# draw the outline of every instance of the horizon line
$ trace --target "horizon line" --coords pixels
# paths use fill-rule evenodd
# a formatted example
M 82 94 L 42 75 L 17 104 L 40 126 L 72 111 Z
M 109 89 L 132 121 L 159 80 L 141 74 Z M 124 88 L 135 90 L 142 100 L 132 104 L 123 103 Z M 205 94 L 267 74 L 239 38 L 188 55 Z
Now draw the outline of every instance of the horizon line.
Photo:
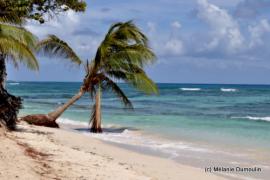
M 154 82 L 157 84 L 181 84 L 198 85 L 263 85 L 261 86 L 266 85 L 270 85 L 270 82 L 269 84 L 265 83 L 266 84 L 252 83 L 201 83 L 185 82 Z M 7 82 L 26 82 L 43 83 L 82 83 L 82 81 L 50 81 L 52 80 L 44 81 L 36 81 L 20 80 L 7 80 Z M 129 83 L 121 82 L 116 82 L 119 83 L 123 84 L 127 84 Z

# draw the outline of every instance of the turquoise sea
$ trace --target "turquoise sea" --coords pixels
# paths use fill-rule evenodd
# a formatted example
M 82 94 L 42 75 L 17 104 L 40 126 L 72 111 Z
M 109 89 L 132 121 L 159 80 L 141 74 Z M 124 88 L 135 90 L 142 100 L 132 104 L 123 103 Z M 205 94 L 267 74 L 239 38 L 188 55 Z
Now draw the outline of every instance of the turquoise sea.
M 160 94 L 156 96 L 147 96 L 131 88 L 126 84 L 119 84 L 133 103 L 135 108 L 134 110 L 124 109 L 122 105 L 115 96 L 109 92 L 102 93 L 102 110 L 103 126 L 108 129 L 115 128 L 122 130 L 118 132 L 106 132 L 101 135 L 91 135 L 98 138 L 123 145 L 130 146 L 147 148 L 152 152 L 177 160 L 193 157 L 197 165 L 201 158 L 203 152 L 203 158 L 210 160 L 211 153 L 219 153 L 224 162 L 229 163 L 251 164 L 255 162 L 265 168 L 269 168 L 270 159 L 257 157 L 257 153 L 269 155 L 270 149 L 270 86 L 266 85 L 231 85 L 211 84 L 207 85 L 203 84 L 158 84 L 160 90 Z M 20 112 L 20 116 L 27 114 L 38 113 L 46 113 L 51 111 L 72 97 L 79 89 L 81 83 L 73 82 L 9 82 L 7 86 L 12 93 L 24 99 L 24 109 Z M 82 99 L 75 103 L 59 120 L 60 123 L 72 125 L 82 125 L 87 126 L 90 116 L 91 108 L 93 103 L 89 96 L 85 95 Z M 221 161 L 216 160 L 212 162 L 220 163 Z M 82 132 L 89 136 L 87 131 Z M 237 157 L 232 155 L 237 153 Z

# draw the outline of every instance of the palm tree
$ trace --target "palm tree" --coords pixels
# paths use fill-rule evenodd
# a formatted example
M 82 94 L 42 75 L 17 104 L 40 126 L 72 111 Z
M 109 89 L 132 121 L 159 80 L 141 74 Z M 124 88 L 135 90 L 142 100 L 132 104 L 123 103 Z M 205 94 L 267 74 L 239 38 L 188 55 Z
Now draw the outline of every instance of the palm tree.
M 19 26 L 12 25 L 4 23 L 0 23 L 0 123 L 4 126 L 11 130 L 15 128 L 18 110 L 20 109 L 21 105 L 21 99 L 10 94 L 9 94 L 5 88 L 5 82 L 7 74 L 6 71 L 6 61 L 11 61 L 17 68 L 19 63 L 24 63 L 29 69 L 36 70 L 39 68 L 37 60 L 33 52 L 36 46 L 37 38 L 31 33 L 25 29 Z
M 83 96 L 87 92 L 89 92 L 91 96 L 95 101 L 91 118 L 91 132 L 102 132 L 101 125 L 101 93 L 105 90 L 110 90 L 116 94 L 124 104 L 127 107 L 132 108 L 132 104 L 128 98 L 114 80 L 121 80 L 130 84 L 137 89 L 149 94 L 158 93 L 158 90 L 154 82 L 149 78 L 147 76 L 143 69 L 147 65 L 153 63 L 155 59 L 155 55 L 148 46 L 148 39 L 131 21 L 123 23 L 117 23 L 112 25 L 105 37 L 98 48 L 95 57 L 89 65 L 87 62 L 86 69 L 87 73 L 86 74 L 79 92 L 66 103 L 56 109 L 56 110 L 45 115 L 31 115 L 21 118 L 24 120 L 33 124 L 54 127 L 59 127 L 55 122 L 62 114 L 65 110 Z M 48 53 L 61 55 L 67 58 L 71 58 L 78 62 L 81 62 L 78 57 L 68 44 L 61 40 L 54 37 L 43 41 L 39 46 L 42 50 Z
M 89 92 L 95 101 L 90 121 L 91 123 L 91 132 L 102 132 L 101 125 L 101 94 L 103 90 L 109 90 L 115 93 L 127 108 L 132 108 L 132 104 L 128 98 L 117 84 L 112 80 L 122 80 L 132 85 L 136 88 L 148 94 L 158 93 L 157 87 L 153 81 L 149 79 L 143 69 L 145 65 L 155 62 L 155 56 L 149 47 L 147 38 L 131 21 L 124 23 L 117 23 L 112 25 L 101 44 L 99 46 L 94 59 L 91 64 L 86 66 L 87 73 L 84 79 L 83 84 L 78 93 L 65 104 L 47 115 L 51 120 L 56 121 L 66 109 L 83 96 L 84 92 Z M 52 45 L 46 50 L 50 50 L 56 48 Z M 64 43 L 64 47 L 66 47 L 67 43 Z
M 5 89 L 6 69 L 6 60 L 12 62 L 16 68 L 20 62 L 26 64 L 29 69 L 36 70 L 39 68 L 37 59 L 36 58 L 34 52 L 42 52 L 47 55 L 53 55 L 62 57 L 71 60 L 71 62 L 77 64 L 81 64 L 81 60 L 79 58 L 66 43 L 62 41 L 54 35 L 50 35 L 45 39 L 39 42 L 35 36 L 30 32 L 19 26 L 10 25 L 1 23 L 0 26 L 0 85 L 0 119 L 1 119 L 0 123 L 8 127 L 8 129 L 14 129 L 15 127 L 18 112 L 21 107 L 21 98 L 10 95 Z M 57 126 L 52 120 L 51 122 L 52 126 Z M 54 48 L 50 48 L 53 44 Z M 66 45 L 65 48 L 61 46 Z
M 37 50 L 39 53 L 43 53 L 44 55 L 55 56 L 71 60 L 71 62 L 80 65 L 82 62 L 80 58 L 66 42 L 58 38 L 57 36 L 53 35 L 48 35 L 48 37 L 41 41 L 37 43 Z M 46 114 L 39 114 L 29 115 L 21 118 L 21 120 L 23 120 L 29 123 L 42 126 L 53 127 L 59 127 L 57 123 L 56 122 L 57 118 L 70 106 L 79 99 L 80 99 L 85 92 L 83 88 L 81 88 L 77 94 L 66 103 L 62 106 L 59 107 L 54 111 L 50 113 Z
M 144 69 L 145 65 L 153 63 L 155 59 L 155 55 L 148 46 L 148 38 L 130 21 L 123 23 L 117 23 L 112 25 L 98 49 L 94 60 L 88 67 L 88 77 L 84 83 L 86 89 L 91 95 L 95 101 L 95 102 L 90 120 L 91 126 L 91 132 L 99 133 L 102 132 L 101 123 L 101 95 L 103 90 L 109 90 L 116 94 L 126 107 L 132 108 L 132 103 L 114 80 L 120 80 L 132 85 L 135 88 L 147 94 L 157 94 L 158 90 L 156 85 L 146 74 L 143 69 Z
M 48 38 L 45 39 L 39 43 L 38 44 L 38 49 L 39 51 L 43 51 L 45 54 L 50 55 L 62 57 L 68 59 L 72 60 L 70 61 L 72 62 L 79 65 L 83 62 L 81 60 L 79 57 L 68 44 L 54 35 L 49 35 Z M 50 119 L 50 120 L 55 122 L 58 117 L 71 105 L 76 101 L 81 98 L 84 93 L 82 89 L 80 89 L 80 91 L 70 100 L 62 106 L 57 109 L 53 112 L 52 112 L 47 115 Z
M 5 1 L 1 1 L 0 5 L 3 11 L 0 12 L 0 127 L 4 126 L 11 130 L 15 128 L 17 117 L 18 112 L 21 107 L 21 98 L 13 96 L 6 91 L 5 86 L 5 80 L 7 75 L 6 70 L 6 61 L 9 61 L 13 63 L 15 67 L 18 67 L 19 63 L 20 62 L 24 63 L 29 69 L 36 70 L 39 68 L 37 60 L 34 54 L 36 52 L 37 38 L 33 34 L 22 27 L 26 19 L 32 19 L 39 20 L 40 23 L 44 23 L 43 22 L 42 14 L 43 16 L 43 10 L 39 10 L 33 14 L 31 14 L 33 9 L 29 9 L 30 5 L 40 4 L 39 2 L 35 3 L 21 2 L 18 3 Z M 85 2 L 71 2 L 73 3 L 68 3 L 70 8 L 76 11 L 83 11 L 85 8 Z M 57 8 L 53 5 L 44 11 L 45 12 L 53 12 L 57 9 L 64 11 L 65 7 Z M 58 49 L 54 49 L 53 53 L 61 56 L 65 55 L 65 52 Z M 52 35 L 47 40 L 49 39 L 57 45 L 57 40 L 59 40 L 57 37 Z M 82 62 L 77 58 L 69 57 L 73 62 L 79 64 Z M 47 44 L 45 40 L 37 45 Z M 9 5 L 13 5 L 14 3 L 14 7 Z M 72 5 L 76 5 L 75 6 L 71 7 Z M 66 55 L 69 56 L 70 54 Z M 79 6 L 75 7 L 77 5 Z

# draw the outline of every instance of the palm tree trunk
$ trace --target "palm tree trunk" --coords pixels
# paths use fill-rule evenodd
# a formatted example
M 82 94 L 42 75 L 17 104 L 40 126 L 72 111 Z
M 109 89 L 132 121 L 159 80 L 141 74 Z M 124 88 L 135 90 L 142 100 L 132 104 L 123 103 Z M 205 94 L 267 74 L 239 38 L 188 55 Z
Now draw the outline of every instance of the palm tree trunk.
M 101 89 L 100 86 L 96 94 L 95 99 L 95 103 L 92 116 L 91 120 L 92 122 L 90 131 L 94 133 L 102 133 L 101 120 Z
M 0 82 L 2 87 L 5 88 L 5 83 L 7 74 L 6 71 L 6 70 L 5 55 L 1 54 L 0 55 Z
M 62 106 L 59 107 L 54 111 L 48 114 L 48 116 L 52 119 L 50 120 L 56 121 L 58 117 L 59 118 L 63 113 L 63 112 L 73 104 L 82 97 L 85 92 L 81 89 L 80 91 L 67 102 Z
M 5 60 L 6 56 L 4 54 L 0 54 L 0 122 L 1 126 L 5 126 L 6 128 L 10 130 L 14 130 L 16 126 L 17 115 L 21 106 L 22 101 L 21 98 L 13 96 L 14 95 L 9 94 L 5 88 L 5 82 L 7 74 L 6 71 L 6 65 Z
M 37 114 L 25 116 L 21 118 L 20 119 L 20 120 L 28 122 L 29 124 L 33 124 L 33 125 L 49 127 L 55 128 L 59 128 L 59 126 L 56 122 L 57 119 L 62 115 L 64 111 L 82 97 L 85 92 L 81 87 L 81 90 L 75 95 L 67 102 L 62 106 L 58 107 L 56 110 L 48 114 Z

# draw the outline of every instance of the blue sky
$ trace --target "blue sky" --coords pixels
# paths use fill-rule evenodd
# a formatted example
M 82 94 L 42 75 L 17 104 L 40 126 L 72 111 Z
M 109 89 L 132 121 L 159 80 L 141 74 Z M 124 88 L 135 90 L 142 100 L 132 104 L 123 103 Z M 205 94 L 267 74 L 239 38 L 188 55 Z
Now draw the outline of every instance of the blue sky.
M 81 15 L 70 11 L 62 15 L 58 18 L 51 19 L 44 25 L 40 25 L 34 22 L 30 22 L 25 26 L 41 39 L 48 34 L 55 34 L 69 43 L 84 60 L 92 58 L 98 45 L 101 41 L 111 24 L 120 21 L 124 21 L 133 20 L 149 38 L 151 46 L 157 54 L 158 59 L 156 64 L 147 68 L 149 75 L 157 82 L 198 83 L 231 83 L 254 84 L 270 84 L 270 0 L 264 0 L 154 0 L 105 0 L 89 1 L 87 11 Z M 84 70 L 75 66 L 72 66 L 60 59 L 52 58 L 40 57 L 40 72 L 31 72 L 22 67 L 18 70 L 8 65 L 9 79 L 14 80 L 41 81 L 79 81 L 83 78 Z

